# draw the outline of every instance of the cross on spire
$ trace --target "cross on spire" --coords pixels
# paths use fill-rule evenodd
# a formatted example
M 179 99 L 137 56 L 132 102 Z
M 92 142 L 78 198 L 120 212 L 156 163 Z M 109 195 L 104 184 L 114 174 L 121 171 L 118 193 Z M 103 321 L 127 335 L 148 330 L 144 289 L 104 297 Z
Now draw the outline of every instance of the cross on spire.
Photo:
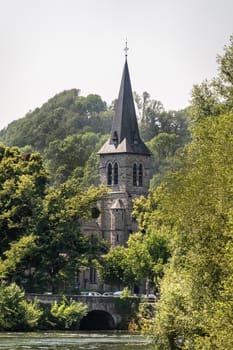
M 127 39 L 126 39 L 124 51 L 125 51 L 125 57 L 126 59 L 128 55 L 127 52 L 129 49 L 127 45 Z

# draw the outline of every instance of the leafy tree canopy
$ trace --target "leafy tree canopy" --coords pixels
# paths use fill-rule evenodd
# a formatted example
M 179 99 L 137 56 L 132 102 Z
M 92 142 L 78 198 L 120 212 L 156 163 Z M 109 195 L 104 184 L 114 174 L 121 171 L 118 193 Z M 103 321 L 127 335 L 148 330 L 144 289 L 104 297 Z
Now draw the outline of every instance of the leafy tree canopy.
M 36 232 L 37 220 L 42 207 L 42 201 L 45 195 L 46 185 L 48 182 L 48 175 L 44 168 L 41 156 L 38 153 L 22 154 L 17 147 L 6 147 L 0 144 L 0 234 L 1 240 L 0 255 L 7 249 L 8 249 L 11 242 L 20 238 L 24 235 L 29 235 Z
M 102 257 L 102 261 L 98 265 L 98 269 L 101 277 L 104 282 L 118 287 L 123 286 L 127 286 L 133 288 L 135 286 L 139 286 L 142 280 L 146 281 L 154 290 L 159 288 L 160 279 L 163 275 L 163 267 L 166 263 L 169 255 L 166 239 L 166 237 L 152 230 L 150 233 L 145 234 L 139 233 L 135 233 L 130 236 L 126 247 L 119 246 L 111 248 L 109 252 Z
M 39 308 L 36 299 L 32 302 L 27 302 L 24 297 L 25 295 L 24 291 L 21 289 L 14 283 L 8 286 L 4 282 L 0 286 L 0 329 L 3 330 L 17 331 L 21 330 L 22 331 L 34 329 L 38 325 L 42 312 Z
M 79 183 L 74 180 L 70 180 L 56 188 L 45 186 L 48 181 L 48 176 L 44 168 L 41 157 L 38 153 L 22 154 L 17 147 L 6 147 L 1 144 L 0 173 L 0 235 L 1 239 L 0 258 L 0 278 L 10 282 L 15 281 L 25 286 L 27 290 L 46 288 L 58 289 L 66 281 L 70 281 L 76 270 L 91 264 L 93 260 L 98 258 L 106 248 L 104 244 L 95 237 L 91 238 L 82 234 L 82 226 L 85 220 L 90 220 L 97 202 L 105 195 L 106 191 L 105 187 L 89 187 L 87 191 L 80 187 Z M 98 208 L 94 212 L 98 214 Z
M 34 151 L 38 151 L 42 152 L 48 147 L 50 142 L 65 139 L 67 136 L 82 132 L 94 132 L 104 134 L 109 132 L 111 123 L 111 110 L 107 111 L 107 104 L 97 95 L 91 94 L 86 97 L 80 96 L 80 90 L 76 89 L 71 89 L 60 93 L 56 95 L 47 102 L 40 108 L 36 108 L 33 112 L 29 112 L 26 116 L 9 124 L 7 128 L 3 129 L 0 133 L 0 140 L 6 144 L 12 146 L 24 147 L 30 145 Z
M 148 231 L 153 227 L 157 229 L 165 229 L 171 255 L 170 261 L 165 270 L 165 276 L 161 285 L 161 299 L 156 311 L 156 316 L 146 327 L 154 337 L 158 349 L 183 349 L 187 350 L 212 349 L 232 349 L 233 343 L 233 330 L 232 325 L 233 301 L 232 297 L 233 283 L 232 277 L 233 273 L 232 214 L 232 198 L 233 179 L 232 166 L 233 160 L 232 95 L 233 37 L 231 37 L 229 46 L 225 48 L 222 56 L 218 56 L 219 72 L 218 77 L 209 83 L 205 82 L 199 86 L 194 87 L 192 105 L 190 111 L 192 115 L 192 132 L 193 140 L 179 155 L 180 167 L 167 175 L 159 187 L 150 193 L 148 199 L 144 199 L 142 203 L 138 200 L 135 209 L 139 214 L 139 222 L 141 229 Z

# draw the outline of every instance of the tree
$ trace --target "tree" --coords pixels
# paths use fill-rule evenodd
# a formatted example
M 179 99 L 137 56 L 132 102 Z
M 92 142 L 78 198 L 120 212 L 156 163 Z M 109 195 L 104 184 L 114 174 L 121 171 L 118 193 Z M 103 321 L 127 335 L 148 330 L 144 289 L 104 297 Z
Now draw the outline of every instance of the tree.
M 82 189 L 77 181 L 73 180 L 65 183 L 56 188 L 46 188 L 48 176 L 43 166 L 42 159 L 38 154 L 30 154 L 22 155 L 18 149 L 0 146 L 0 202 L 1 206 L 0 213 L 1 244 L 0 253 L 0 278 L 9 282 L 14 281 L 23 286 L 28 290 L 39 290 L 49 288 L 63 289 L 68 280 L 70 285 L 77 269 L 81 267 L 88 266 L 105 251 L 105 244 L 95 237 L 89 237 L 82 234 L 81 227 L 84 221 L 92 217 L 97 201 L 105 195 L 106 191 L 104 187 L 90 187 L 86 190 Z M 94 211 L 98 214 L 98 208 Z
M 58 329 L 73 329 L 71 328 L 77 329 L 80 321 L 87 313 L 87 305 L 84 304 L 73 300 L 69 300 L 65 297 L 64 296 L 62 300 L 59 304 L 56 300 L 52 306 L 50 312 L 52 316 L 52 323 L 55 323 L 55 328 Z
M 218 55 L 217 58 L 217 62 L 219 66 L 218 69 L 218 75 L 219 79 L 216 80 L 216 84 L 218 91 L 220 95 L 223 99 L 223 103 L 226 111 L 232 111 L 233 101 L 233 68 L 232 70 L 233 64 L 233 35 L 230 36 L 229 45 L 224 45 L 224 51 L 223 55 Z
M 218 71 L 218 76 L 210 81 L 206 80 L 199 85 L 194 85 L 192 92 L 192 96 L 190 112 L 190 118 L 194 125 L 204 118 L 210 116 L 215 117 L 224 113 L 232 111 L 233 105 L 233 75 L 232 71 L 233 61 L 233 34 L 230 38 L 230 42 L 229 45 L 224 47 L 224 51 L 223 55 L 217 55 Z
M 135 101 L 138 109 L 140 121 L 140 130 L 142 138 L 144 141 L 148 141 L 159 133 L 160 126 L 159 119 L 162 114 L 163 114 L 164 110 L 164 108 L 161 102 L 156 100 L 151 100 L 150 97 L 149 93 L 145 92 L 144 91 L 141 98 L 138 94 L 134 93 L 135 97 Z
M 9 248 L 11 242 L 20 239 L 22 236 L 36 233 L 37 220 L 42 207 L 42 202 L 45 195 L 45 191 L 48 180 L 48 175 L 44 168 L 42 159 L 40 155 L 36 153 L 28 154 L 21 154 L 19 149 L 13 147 L 11 148 L 0 145 L 0 234 L 1 240 L 0 255 Z
M 60 183 L 64 183 L 67 179 L 73 176 L 80 178 L 82 178 L 85 164 L 95 148 L 97 143 L 99 142 L 99 135 L 94 133 L 87 132 L 83 134 L 69 135 L 63 140 L 57 140 L 50 143 L 45 155 L 48 161 L 48 166 L 49 170 L 53 176 L 53 181 L 55 185 L 59 185 Z
M 99 171 L 100 161 L 99 156 L 97 153 L 98 151 L 107 139 L 108 135 L 105 135 L 100 138 L 98 143 L 96 144 L 95 148 L 88 159 L 85 164 L 84 170 L 83 171 L 82 184 L 84 187 L 88 187 L 92 185 L 97 186 L 98 186 L 100 182 L 99 179 Z M 75 175 L 73 172 L 73 176 L 75 177 Z
M 77 270 L 84 267 L 88 267 L 94 259 L 98 259 L 98 257 L 105 249 L 105 244 L 96 238 L 82 234 L 81 226 L 85 220 L 90 220 L 92 213 L 92 208 L 96 206 L 97 201 L 101 199 L 106 193 L 106 189 L 102 187 L 97 188 L 91 187 L 87 190 L 81 189 L 76 181 L 69 181 L 55 189 L 51 188 L 45 198 L 43 204 L 43 210 L 39 222 L 37 245 L 38 249 L 37 254 L 35 254 L 32 263 L 33 270 L 29 280 L 30 286 L 38 290 L 49 288 L 54 292 L 59 290 L 63 290 L 67 282 L 69 287 Z
M 111 248 L 108 253 L 102 256 L 102 260 L 97 264 L 98 273 L 101 279 L 104 283 L 109 284 L 115 286 L 119 289 L 120 289 L 122 285 L 127 285 L 129 281 L 125 275 L 125 261 L 126 261 L 125 257 L 126 251 L 124 247 L 120 246 L 116 246 L 115 248 Z
M 221 113 L 220 99 L 216 91 L 216 87 L 213 81 L 209 82 L 206 80 L 199 85 L 194 85 L 192 92 L 192 96 L 190 112 L 190 116 L 191 120 L 194 125 L 204 118 L 211 116 L 217 116 Z
M 143 92 L 142 96 L 141 96 L 134 92 L 135 101 L 137 106 L 137 110 L 139 115 L 139 125 L 142 138 L 145 141 L 149 141 L 161 133 L 168 134 L 174 134 L 178 136 L 180 140 L 178 144 L 182 145 L 188 141 L 189 141 L 188 120 L 187 115 L 187 109 L 178 111 L 165 111 L 165 110 L 161 102 L 156 100 L 151 99 L 149 93 Z
M 58 94 L 51 98 L 39 108 L 29 112 L 24 117 L 9 124 L 7 128 L 3 129 L 0 133 L 0 140 L 5 144 L 12 146 L 25 147 L 23 146 L 30 145 L 34 151 L 38 151 L 42 153 L 48 148 L 50 142 L 64 139 L 69 135 L 86 132 L 86 131 L 104 134 L 109 131 L 111 120 L 111 111 L 107 109 L 106 103 L 97 95 L 91 94 L 86 97 L 80 95 L 80 90 L 76 89 L 70 90 L 66 90 Z
M 0 257 L 0 280 L 6 279 L 9 280 L 12 278 L 15 279 L 17 274 L 21 280 L 23 274 L 24 276 L 26 265 L 27 267 L 27 261 L 31 259 L 34 254 L 36 250 L 36 244 L 35 242 L 37 237 L 33 235 L 23 236 L 17 241 L 10 242 L 10 249 L 3 252 L 3 258 Z
M 166 229 L 171 256 L 170 261 L 165 270 L 165 275 L 161 284 L 161 299 L 156 309 L 156 317 L 145 322 L 145 330 L 154 337 L 157 348 L 173 350 L 182 349 L 188 350 L 211 349 L 232 349 L 233 343 L 233 328 L 232 324 L 233 302 L 232 296 L 233 280 L 232 207 L 233 189 L 232 162 L 233 132 L 232 128 L 233 64 L 233 37 L 231 36 L 229 46 L 225 46 L 223 55 L 218 56 L 217 60 L 219 65 L 218 76 L 210 82 L 205 81 L 199 86 L 194 86 L 190 111 L 191 115 L 193 141 L 188 145 L 178 155 L 180 166 L 172 173 L 168 174 L 159 187 L 150 193 L 149 198 L 135 204 L 139 214 L 141 229 L 147 230 L 153 227 Z
M 29 330 L 33 329 L 37 326 L 41 316 L 42 312 L 39 308 L 36 299 L 32 302 L 27 302 L 24 298 L 25 294 L 23 290 L 18 287 L 15 283 L 8 286 L 5 284 L 1 284 L 0 289 L 0 329 L 5 330 L 15 331 L 24 330 Z
M 121 285 L 130 287 L 132 290 L 135 286 L 139 286 L 143 280 L 150 284 L 152 288 L 159 289 L 159 280 L 163 275 L 163 267 L 169 256 L 167 247 L 166 238 L 154 232 L 151 232 L 145 235 L 138 233 L 131 234 L 127 243 L 127 247 L 118 246 L 111 248 L 109 252 L 102 257 L 102 262 L 98 265 L 100 276 L 105 283 L 116 285 L 120 287 Z
M 233 289 L 232 280 L 233 265 L 230 257 L 233 253 L 232 236 L 232 190 L 233 186 L 232 165 L 233 160 L 232 149 L 233 145 L 232 114 L 227 114 L 217 118 L 207 117 L 198 123 L 195 128 L 195 140 L 187 146 L 182 156 L 183 167 L 168 175 L 166 180 L 161 185 L 150 197 L 150 202 L 146 204 L 152 215 L 146 211 L 142 212 L 141 219 L 144 228 L 153 227 L 165 227 L 169 240 L 169 247 L 172 256 L 161 285 L 161 299 L 153 324 L 153 328 L 155 339 L 159 347 L 163 342 L 163 349 L 177 349 L 181 348 L 190 349 L 231 349 L 233 340 L 231 336 L 232 332 L 232 325 L 228 315 L 232 313 L 233 302 L 229 292 Z M 222 322 L 221 316 L 224 321 L 224 331 L 219 332 Z

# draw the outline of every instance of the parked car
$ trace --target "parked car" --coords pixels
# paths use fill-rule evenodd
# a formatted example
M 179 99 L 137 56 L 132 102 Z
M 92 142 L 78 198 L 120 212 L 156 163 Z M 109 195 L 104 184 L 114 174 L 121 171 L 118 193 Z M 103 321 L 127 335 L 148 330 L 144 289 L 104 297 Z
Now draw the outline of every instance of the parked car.
M 81 292 L 80 295 L 85 296 L 102 296 L 102 294 L 98 292 L 88 291 L 86 292 Z
M 115 296 L 121 296 L 123 292 L 124 291 L 117 291 L 112 294 Z
M 151 293 L 149 294 L 141 295 L 142 298 L 148 301 L 156 301 L 157 299 L 156 295 L 155 295 Z
M 149 294 L 147 295 L 148 301 L 156 301 L 157 299 L 157 297 L 153 294 Z
M 105 292 L 104 291 L 103 296 L 114 296 L 114 293 L 112 292 Z

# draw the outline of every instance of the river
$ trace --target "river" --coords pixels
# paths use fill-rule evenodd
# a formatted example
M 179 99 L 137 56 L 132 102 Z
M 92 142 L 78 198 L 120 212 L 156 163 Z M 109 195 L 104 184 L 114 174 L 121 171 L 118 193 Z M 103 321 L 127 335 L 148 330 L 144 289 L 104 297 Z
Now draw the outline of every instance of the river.
M 154 350 L 153 346 L 148 339 L 140 335 L 125 333 L 127 332 L 82 332 L 49 332 L 27 333 L 0 333 L 0 349 L 3 350 L 110 350 Z

